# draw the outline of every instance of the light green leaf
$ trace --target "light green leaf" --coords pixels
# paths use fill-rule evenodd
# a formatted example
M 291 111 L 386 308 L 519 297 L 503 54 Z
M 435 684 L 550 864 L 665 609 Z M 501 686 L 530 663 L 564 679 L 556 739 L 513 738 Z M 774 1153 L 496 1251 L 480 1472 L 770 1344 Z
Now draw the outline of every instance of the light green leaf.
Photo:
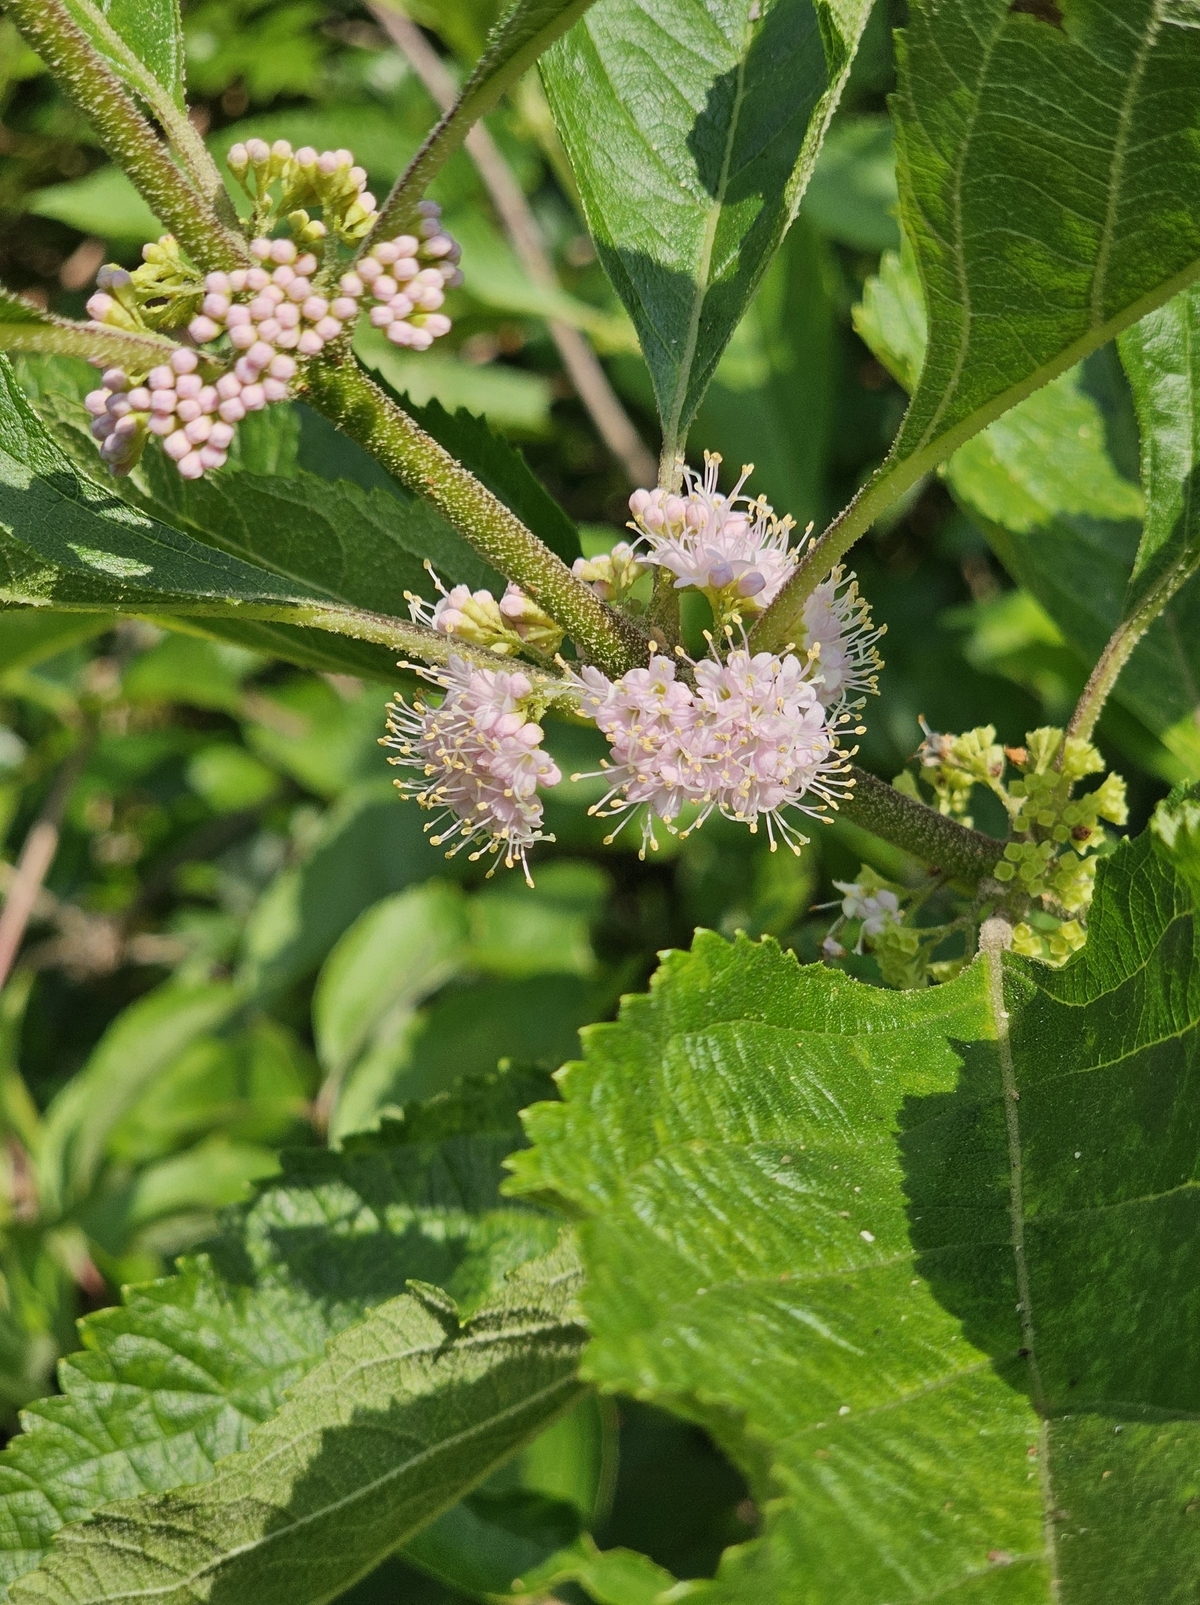
M 1191 572 L 1200 560 L 1200 337 L 1200 290 L 1194 285 L 1129 329 L 1120 342 L 1121 358 L 1132 388 L 1142 440 L 1142 480 L 1147 500 L 1146 519 L 1134 564 L 1125 614 L 1135 611 L 1166 573 Z
M 885 115 L 852 117 L 836 120 L 827 135 L 803 201 L 802 213 L 824 235 L 861 251 L 882 251 L 900 245 L 900 232 L 895 214 L 899 204 L 891 124 Z
M 183 1262 L 177 1276 L 126 1290 L 122 1305 L 87 1317 L 81 1327 L 84 1349 L 60 1368 L 61 1393 L 32 1405 L 0 1461 L 0 1591 L 39 1563 L 58 1528 L 112 1501 L 209 1479 L 218 1460 L 246 1447 L 250 1429 L 277 1411 L 289 1389 L 321 1361 L 327 1341 L 403 1290 L 410 1276 L 441 1284 L 466 1308 L 487 1300 L 509 1271 L 555 1246 L 556 1222 L 497 1199 L 500 1159 L 512 1148 L 516 1107 L 537 1093 L 529 1078 L 518 1076 L 463 1093 L 447 1132 L 444 1109 L 416 1110 L 387 1137 L 338 1154 L 312 1149 L 285 1156 L 283 1174 L 262 1188 L 252 1205 L 231 1215 L 209 1253 Z M 150 1171 L 151 1186 L 187 1182 L 180 1173 Z
M 668 1591 L 678 1586 L 674 1577 L 645 1556 L 631 1550 L 619 1549 L 601 1551 L 585 1535 L 571 1549 L 553 1557 L 535 1572 L 522 1579 L 528 1589 L 549 1588 L 568 1582 L 580 1583 L 597 1605 L 656 1605 Z
M 66 0 L 66 7 L 107 62 L 136 92 L 146 87 L 145 73 L 165 90 L 176 106 L 183 110 L 185 67 L 183 34 L 179 0 Z
M 450 1506 L 581 1395 L 575 1372 L 583 1335 L 574 1306 L 580 1279 L 575 1253 L 567 1241 L 549 1256 L 521 1267 L 497 1298 L 464 1320 L 445 1292 L 418 1284 L 333 1340 L 326 1359 L 300 1381 L 276 1416 L 253 1433 L 247 1449 L 219 1466 L 213 1479 L 196 1487 L 107 1507 L 85 1523 L 61 1530 L 46 1561 L 11 1590 L 12 1601 L 103 1601 L 149 1592 L 165 1602 L 263 1597 L 315 1603 L 329 1600 Z
M 445 871 L 445 857 L 428 843 L 419 808 L 399 801 L 391 784 L 384 778 L 349 790 L 326 815 L 319 834 L 302 863 L 284 869 L 257 903 L 246 930 L 238 978 L 249 992 L 275 992 L 316 970 L 336 941 L 366 909 L 383 897 Z
M 237 992 L 227 983 L 168 983 L 121 1011 L 79 1072 L 67 1084 L 46 1111 L 37 1154 L 38 1184 L 43 1209 L 49 1219 L 83 1201 L 94 1183 L 110 1134 L 150 1084 L 193 1041 L 228 1019 L 240 1004 Z
M 467 951 L 468 919 L 465 900 L 459 888 L 436 880 L 382 900 L 362 914 L 336 944 L 321 971 L 313 997 L 313 1026 L 318 1055 L 327 1075 L 344 1076 L 390 1017 L 407 1015 L 419 1002 L 436 990 L 460 967 Z
M 991 422 L 1186 286 L 1200 269 L 1200 213 L 1187 200 L 1200 183 L 1200 36 L 1193 0 L 1072 0 L 1060 26 L 1057 7 L 1015 6 L 1008 0 L 913 0 L 897 49 L 901 84 L 893 102 L 902 221 L 916 254 L 929 315 L 929 347 L 913 399 L 888 459 L 839 521 L 828 548 L 831 561 L 896 498 Z M 773 605 L 756 640 L 764 646 L 787 639 L 802 601 L 798 585 Z
M 139 245 L 162 234 L 163 227 L 123 171 L 115 165 L 105 165 L 84 177 L 38 190 L 29 198 L 28 210 L 36 215 L 51 218 L 104 240 L 126 245 Z
M 800 203 L 870 8 L 866 0 L 814 5 L 810 0 L 600 0 L 574 31 L 547 55 L 541 68 L 557 124 L 572 163 L 593 237 L 611 279 L 633 320 L 653 379 L 669 454 L 679 448 L 723 351 Z
M 1102 862 L 1085 950 L 1060 972 L 1003 954 L 995 941 L 956 982 L 922 993 L 886 993 L 760 944 L 700 933 L 690 954 L 669 954 L 648 996 L 626 1000 L 618 1022 L 585 1033 L 585 1059 L 559 1076 L 564 1105 L 536 1107 L 527 1118 L 534 1149 L 515 1157 L 516 1191 L 553 1195 L 580 1219 L 592 1340 L 581 1371 L 598 1385 L 660 1403 L 705 1426 L 745 1472 L 765 1521 L 762 1538 L 727 1552 L 714 1582 L 689 1584 L 686 1596 L 717 1605 L 896 1605 L 952 1596 L 1007 1605 L 1155 1605 L 1188 1599 L 1200 1562 L 1200 1424 L 1196 1406 L 1200 1132 L 1192 1113 L 1200 1009 L 1194 896 L 1146 835 Z

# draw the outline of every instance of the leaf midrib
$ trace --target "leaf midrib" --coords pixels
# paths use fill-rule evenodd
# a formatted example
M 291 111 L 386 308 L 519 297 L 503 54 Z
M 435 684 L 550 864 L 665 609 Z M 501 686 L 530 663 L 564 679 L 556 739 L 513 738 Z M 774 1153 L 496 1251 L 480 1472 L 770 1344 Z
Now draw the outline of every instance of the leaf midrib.
M 679 428 L 690 384 L 691 371 L 698 343 L 700 320 L 707 295 L 717 232 L 727 193 L 741 110 L 746 95 L 745 80 L 747 59 L 755 24 L 748 19 L 743 34 L 742 46 L 737 59 L 736 85 L 720 172 L 713 201 L 706 215 L 688 325 L 670 412 L 664 421 L 663 458 L 670 472 L 680 445 Z

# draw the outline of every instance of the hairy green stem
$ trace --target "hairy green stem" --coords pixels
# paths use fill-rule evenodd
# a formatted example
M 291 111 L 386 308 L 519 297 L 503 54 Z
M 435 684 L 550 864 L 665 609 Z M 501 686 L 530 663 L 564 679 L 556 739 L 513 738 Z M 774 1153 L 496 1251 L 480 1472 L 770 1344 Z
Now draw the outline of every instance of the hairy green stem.
M 41 57 L 66 93 L 88 118 L 109 154 L 119 163 L 156 215 L 168 226 L 199 266 L 206 270 L 234 268 L 251 260 L 245 240 L 221 223 L 212 206 L 180 170 L 123 83 L 68 12 L 62 0 L 5 0 L 5 10 L 26 41 Z
M 1200 560 L 1199 556 L 1175 565 L 1152 588 L 1140 606 L 1117 627 L 1091 673 L 1068 724 L 1066 734 L 1086 740 L 1090 739 L 1103 708 L 1133 650 L 1154 621 L 1185 583 L 1196 573 Z
M 125 82 L 149 107 L 184 166 L 197 191 L 213 208 L 223 223 L 237 228 L 237 215 L 215 162 L 186 112 L 141 61 L 92 0 L 74 0 L 78 10 L 85 13 L 94 36 L 101 40 L 112 61 L 117 63 Z
M 838 810 L 843 817 L 907 852 L 953 879 L 974 885 L 992 873 L 1003 852 L 1004 843 L 975 830 L 969 829 L 910 797 L 856 765 L 850 766 L 855 789 Z
M 511 511 L 379 388 L 351 357 L 338 362 L 310 363 L 304 381 L 309 402 L 375 457 L 400 483 L 432 504 L 494 568 L 521 586 L 570 636 L 583 655 L 612 676 L 649 659 L 648 640 L 631 620 L 610 608 L 516 517 Z
M 440 119 L 390 193 L 371 234 L 364 240 L 360 255 L 376 240 L 389 239 L 412 226 L 417 216 L 416 207 L 433 180 L 464 142 L 471 128 L 492 109 L 546 48 L 578 19 L 594 0 L 569 0 L 547 25 L 519 39 L 511 25 L 519 8 L 514 6 L 497 24 L 488 47 L 451 109 Z

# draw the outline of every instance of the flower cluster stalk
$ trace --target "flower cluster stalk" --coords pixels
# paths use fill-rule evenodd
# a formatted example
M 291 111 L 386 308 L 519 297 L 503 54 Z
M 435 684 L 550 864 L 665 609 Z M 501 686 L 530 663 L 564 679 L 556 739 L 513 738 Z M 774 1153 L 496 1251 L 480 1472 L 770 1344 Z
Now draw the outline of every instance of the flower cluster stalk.
M 632 620 L 608 607 L 548 548 L 509 509 L 380 389 L 352 360 L 311 363 L 304 378 L 309 402 L 376 458 L 400 482 L 436 507 L 490 564 L 521 587 L 568 633 L 587 658 L 612 675 L 649 660 L 649 642 Z
M 840 813 L 847 819 L 944 873 L 947 877 L 974 885 L 992 873 L 1005 845 L 980 831 L 969 829 L 922 802 L 916 801 L 855 764 L 850 771 L 855 788 L 840 806 Z

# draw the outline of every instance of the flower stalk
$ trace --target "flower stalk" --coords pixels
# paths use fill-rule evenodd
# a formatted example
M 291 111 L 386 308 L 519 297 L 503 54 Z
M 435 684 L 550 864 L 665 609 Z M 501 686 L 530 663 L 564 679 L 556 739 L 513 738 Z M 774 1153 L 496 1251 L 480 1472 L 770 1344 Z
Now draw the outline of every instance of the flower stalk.
M 909 853 L 954 880 L 975 884 L 992 874 L 1004 850 L 1004 843 L 967 827 L 912 798 L 854 764 L 850 772 L 855 788 L 839 807 L 843 817 Z

